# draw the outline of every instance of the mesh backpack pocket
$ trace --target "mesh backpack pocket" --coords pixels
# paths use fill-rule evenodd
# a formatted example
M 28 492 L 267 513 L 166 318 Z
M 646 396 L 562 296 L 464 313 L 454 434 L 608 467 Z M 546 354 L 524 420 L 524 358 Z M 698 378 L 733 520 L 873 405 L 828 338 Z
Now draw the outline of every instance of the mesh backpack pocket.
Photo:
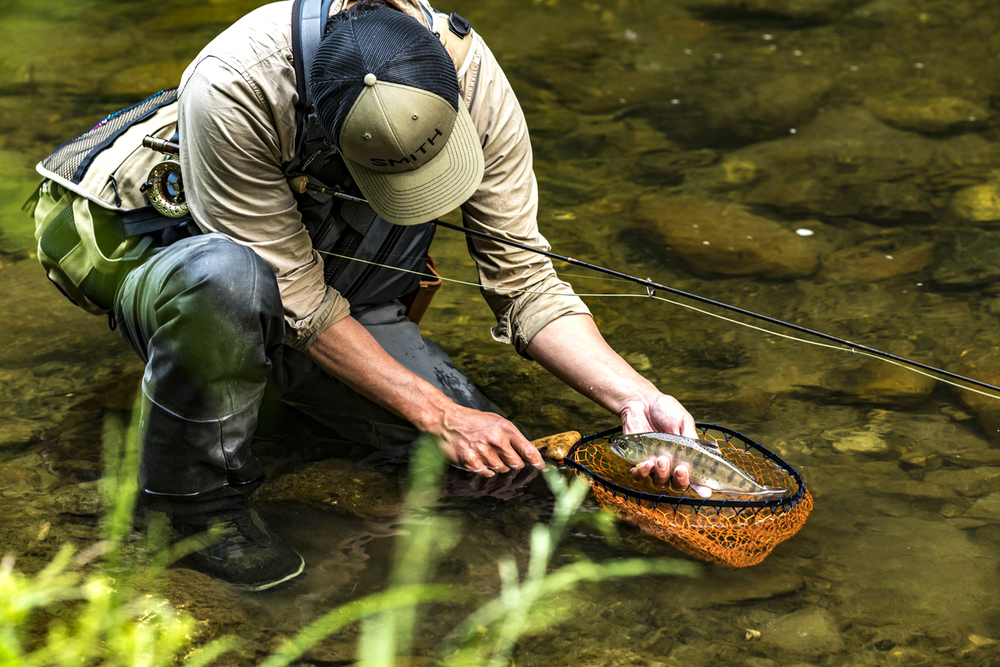
M 33 210 L 39 261 L 51 281 L 75 304 L 94 314 L 103 314 L 112 309 L 116 290 L 126 264 L 139 258 L 152 243 L 149 233 L 187 222 L 191 218 L 169 218 L 153 213 L 143 186 L 151 169 L 163 160 L 160 154 L 142 145 L 143 138 L 148 135 L 169 140 L 176 132 L 177 106 L 176 88 L 154 94 L 142 102 L 107 116 L 91 129 L 62 144 L 40 162 L 35 168 L 44 178 L 36 193 Z

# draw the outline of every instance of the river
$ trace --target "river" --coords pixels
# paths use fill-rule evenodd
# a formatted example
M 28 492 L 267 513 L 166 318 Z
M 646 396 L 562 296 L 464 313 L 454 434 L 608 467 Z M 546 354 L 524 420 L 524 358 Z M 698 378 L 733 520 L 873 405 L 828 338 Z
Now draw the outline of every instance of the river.
M 483 35 L 510 78 L 530 126 L 541 202 L 539 225 L 555 251 L 996 384 L 1000 274 L 1000 137 L 998 126 L 1000 5 L 984 0 L 620 0 L 456 0 L 440 9 L 459 12 Z M 557 269 L 582 294 L 628 293 L 634 298 L 586 297 L 607 340 L 644 375 L 685 404 L 698 420 L 735 428 L 781 455 L 803 475 L 816 505 L 803 528 L 754 568 L 703 567 L 699 577 L 626 579 L 583 587 L 569 599 L 576 617 L 522 640 L 514 657 L 517 665 L 992 665 L 1000 661 L 997 554 L 1000 549 L 1000 402 L 987 396 L 855 352 L 799 342 L 745 325 L 755 321 L 680 298 L 649 300 L 641 287 L 557 263 Z M 128 412 L 143 368 L 105 321 L 77 310 L 49 286 L 33 255 L 33 224 L 19 209 L 38 181 L 32 166 L 55 146 L 111 112 L 176 83 L 187 62 L 224 27 L 261 2 L 239 1 L 7 0 L 0 9 L 0 303 L 0 552 L 13 552 L 24 570 L 38 569 L 65 540 L 84 546 L 96 539 L 103 416 Z M 242 632 L 257 656 L 323 611 L 384 586 L 400 502 L 400 467 L 338 443 L 318 427 L 276 409 L 267 415 L 256 448 L 271 477 L 259 496 L 266 515 L 307 558 L 308 574 L 292 586 L 255 596 L 240 596 L 184 569 L 171 570 L 167 596 L 201 621 L 207 635 Z M 491 314 L 474 287 L 450 282 L 439 292 L 421 326 L 497 401 L 537 436 L 574 429 L 589 434 L 614 425 L 614 419 L 490 338 Z M 437 569 L 437 578 L 487 596 L 498 592 L 497 555 L 526 556 L 529 528 L 552 509 L 540 479 L 502 497 L 477 495 L 470 481 L 452 474 L 447 512 L 463 525 L 462 542 Z M 585 528 L 573 534 L 560 558 L 580 553 L 598 561 L 644 555 L 685 557 L 635 528 L 620 524 L 617 544 Z M 475 282 L 475 270 L 459 234 L 439 229 L 432 252 L 443 276 Z M 349 631 L 324 641 L 309 657 L 314 665 L 351 660 L 355 636 Z M 456 609 L 424 618 L 417 650 L 427 650 L 463 615 Z

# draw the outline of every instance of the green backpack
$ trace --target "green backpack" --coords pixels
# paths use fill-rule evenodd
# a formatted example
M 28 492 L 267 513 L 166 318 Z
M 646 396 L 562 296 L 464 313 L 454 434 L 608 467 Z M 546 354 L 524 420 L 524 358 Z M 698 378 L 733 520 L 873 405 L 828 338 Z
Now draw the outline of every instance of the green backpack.
M 167 215 L 150 203 L 148 181 L 154 169 L 164 164 L 164 155 L 142 144 L 147 134 L 167 141 L 176 134 L 177 108 L 177 89 L 169 89 L 155 94 L 143 101 L 106 117 L 91 129 L 62 144 L 35 167 L 44 178 L 28 205 L 35 220 L 38 259 L 52 282 L 75 304 L 96 315 L 110 312 L 118 286 L 128 264 L 138 261 L 153 244 L 155 232 L 190 221 L 185 207 L 166 210 Z M 183 202 L 183 185 L 177 180 L 173 185 L 176 198 Z

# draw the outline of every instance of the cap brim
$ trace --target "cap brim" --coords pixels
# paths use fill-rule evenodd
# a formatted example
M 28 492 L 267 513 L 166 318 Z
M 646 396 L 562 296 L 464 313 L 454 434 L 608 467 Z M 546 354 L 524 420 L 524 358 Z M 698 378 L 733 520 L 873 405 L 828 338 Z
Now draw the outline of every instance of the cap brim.
M 344 160 L 356 183 L 376 213 L 389 222 L 401 225 L 422 224 L 436 219 L 457 208 L 471 197 L 482 181 L 484 170 L 484 158 L 477 131 L 467 110 L 460 102 L 456 120 L 446 145 L 434 158 L 416 170 L 396 173 L 388 173 L 373 171 L 344 156 Z

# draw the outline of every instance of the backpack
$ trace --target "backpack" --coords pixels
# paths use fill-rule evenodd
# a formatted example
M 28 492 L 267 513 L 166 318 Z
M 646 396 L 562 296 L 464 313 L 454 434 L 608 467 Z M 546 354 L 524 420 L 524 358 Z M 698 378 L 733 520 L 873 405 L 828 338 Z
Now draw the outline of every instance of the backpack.
M 35 235 L 38 245 L 37 256 L 48 277 L 73 303 L 96 315 L 110 313 L 124 266 L 140 260 L 154 242 L 154 233 L 191 222 L 191 218 L 183 214 L 173 217 L 164 214 L 149 202 L 147 181 L 154 168 L 164 163 L 164 155 L 143 145 L 143 138 L 149 135 L 168 140 L 176 133 L 177 105 L 176 88 L 157 93 L 137 104 L 107 116 L 91 129 L 62 144 L 40 162 L 35 169 L 45 178 L 27 206 L 35 220 Z
M 51 282 L 75 304 L 95 315 L 110 314 L 118 287 L 127 267 L 140 261 L 151 247 L 168 244 L 164 237 L 177 238 L 198 232 L 192 218 L 187 213 L 176 155 L 165 155 L 163 142 L 176 141 L 177 111 L 177 88 L 157 93 L 136 104 L 106 117 L 89 130 L 60 145 L 37 165 L 36 170 L 45 178 L 27 206 L 35 220 L 38 259 Z M 309 65 L 319 45 L 332 0 L 295 0 L 292 7 L 293 49 L 299 102 L 296 108 L 297 152 L 300 160 L 325 147 L 326 137 L 316 118 L 308 93 Z M 425 8 L 427 20 L 445 35 L 453 52 L 464 56 L 470 44 L 468 22 L 456 14 L 437 18 Z M 398 229 L 387 222 L 373 234 L 367 227 L 359 237 L 367 237 L 366 244 L 380 249 Z M 174 201 L 165 201 L 165 178 L 173 174 Z M 337 285 L 350 295 L 359 289 L 355 283 Z M 333 274 L 331 269 L 326 281 L 334 285 Z M 146 141 L 149 136 L 162 141 Z

